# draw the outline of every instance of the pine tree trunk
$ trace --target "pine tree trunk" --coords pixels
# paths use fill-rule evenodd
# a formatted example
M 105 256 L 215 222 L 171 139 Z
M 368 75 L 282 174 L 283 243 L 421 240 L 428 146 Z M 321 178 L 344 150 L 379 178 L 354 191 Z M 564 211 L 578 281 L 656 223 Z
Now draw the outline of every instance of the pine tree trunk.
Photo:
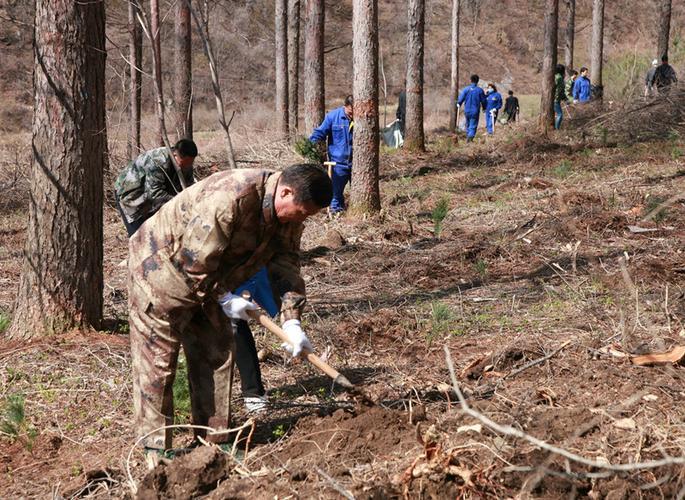
M 140 154 L 140 130 L 141 108 L 141 96 L 142 86 L 141 82 L 142 72 L 142 30 L 136 14 L 138 10 L 137 2 L 130 1 L 128 5 L 129 53 L 129 58 L 130 62 L 129 69 L 129 106 L 128 110 L 129 116 L 129 134 L 127 146 L 127 155 L 131 160 Z
M 158 94 L 163 103 L 163 86 L 161 56 L 161 34 L 159 20 L 159 11 L 158 0 L 150 0 L 150 25 L 152 49 L 156 55 L 153 62 L 155 71 L 155 82 Z M 156 141 L 159 146 L 164 146 L 164 138 L 165 132 L 164 117 L 158 113 L 158 127 Z
M 287 138 L 289 134 L 288 97 L 288 67 L 287 34 L 287 0 L 275 0 L 275 51 L 276 93 L 276 119 L 278 132 L 281 138 Z
M 460 6 L 460 0 L 453 0 L 452 8 L 451 41 L 451 62 L 450 85 L 450 115 L 449 128 L 450 132 L 456 132 L 457 127 L 456 118 L 457 120 L 456 103 L 458 97 L 459 71 L 459 38 Z
M 604 18 L 604 0 L 593 0 L 592 25 L 592 39 L 590 76 L 593 85 L 599 89 L 597 98 L 601 99 L 602 93 L 602 76 L 603 54 Z
M 411 151 L 421 151 L 425 150 L 423 119 L 423 82 L 425 6 L 425 0 L 408 0 L 407 48 L 406 53 L 407 62 L 406 85 L 407 102 L 406 107 L 405 148 Z
M 305 0 L 304 56 L 304 124 L 305 130 L 308 134 L 323 121 L 325 113 L 324 59 L 325 4 L 324 0 Z
M 33 154 L 29 200 L 29 217 L 23 265 L 16 300 L 13 322 L 8 335 L 12 338 L 30 339 L 64 332 L 77 327 L 98 326 L 102 318 L 103 290 L 103 172 L 107 166 L 107 149 L 105 115 L 105 2 L 75 2 L 60 0 L 37 0 L 35 6 Z
M 576 0 L 566 0 L 567 14 L 566 20 L 565 43 L 564 50 L 565 48 L 565 63 L 566 69 L 570 72 L 573 68 L 574 51 L 575 31 L 575 20 Z
M 288 23 L 288 79 L 289 131 L 291 135 L 296 135 L 298 128 L 298 124 L 299 112 L 298 108 L 299 102 L 298 96 L 299 88 L 298 84 L 299 70 L 299 55 L 300 35 L 299 31 L 300 23 L 300 0 L 289 0 Z
M 540 113 L 539 120 L 539 125 L 541 132 L 545 134 L 554 128 L 554 73 L 557 62 L 557 41 L 558 19 L 558 0 L 546 0 L 545 5 L 544 30 L 543 58 Z
M 379 139 L 378 86 L 378 15 L 377 0 L 353 0 L 353 87 L 354 109 L 353 163 L 351 198 L 351 210 L 357 215 L 378 212 L 380 208 L 379 179 Z
M 193 139 L 192 100 L 192 57 L 191 53 L 192 43 L 190 5 L 184 0 L 180 0 L 177 7 L 177 17 L 175 27 L 175 99 L 176 121 L 175 126 L 177 138 Z
M 659 30 L 658 35 L 657 58 L 660 59 L 664 55 L 668 55 L 669 43 L 672 0 L 661 0 L 661 3 L 659 11 Z

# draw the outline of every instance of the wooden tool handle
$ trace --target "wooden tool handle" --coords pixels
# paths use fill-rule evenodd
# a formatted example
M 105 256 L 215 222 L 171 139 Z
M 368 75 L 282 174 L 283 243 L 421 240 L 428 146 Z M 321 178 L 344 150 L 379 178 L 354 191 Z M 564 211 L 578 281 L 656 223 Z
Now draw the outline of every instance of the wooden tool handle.
M 287 335 L 281 327 L 280 327 L 266 315 L 256 310 L 254 311 L 248 311 L 248 314 L 266 328 L 277 336 L 284 342 L 290 344 L 290 341 Z M 307 360 L 334 380 L 344 378 L 340 373 L 329 365 L 316 355 L 310 351 L 305 351 Z

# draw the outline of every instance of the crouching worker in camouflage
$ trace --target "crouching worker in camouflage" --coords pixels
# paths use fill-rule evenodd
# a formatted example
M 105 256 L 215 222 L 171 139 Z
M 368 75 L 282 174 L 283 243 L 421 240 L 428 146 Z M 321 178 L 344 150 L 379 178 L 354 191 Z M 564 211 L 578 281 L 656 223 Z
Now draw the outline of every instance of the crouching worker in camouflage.
M 284 329 L 289 336 L 295 355 L 312 346 L 300 326 L 300 315 L 305 302 L 305 285 L 300 273 L 299 249 L 304 220 L 330 204 L 332 193 L 331 180 L 317 165 L 293 165 L 282 172 L 263 170 L 234 170 L 217 173 L 183 191 L 167 203 L 132 236 L 129 242 L 129 300 L 135 422 L 138 436 L 150 434 L 143 442 L 148 449 L 170 449 L 172 444 L 172 430 L 155 430 L 173 423 L 173 384 L 179 350 L 182 345 L 187 360 L 193 423 L 214 428 L 215 433 L 195 432 L 215 443 L 226 442 L 229 437 L 225 431 L 229 426 L 229 375 L 235 350 L 235 343 L 229 318 L 248 320 L 247 311 L 256 307 L 253 303 L 229 293 L 266 265 L 275 296 L 278 300 Z
M 180 169 L 187 187 L 194 183 L 193 170 L 193 163 L 198 154 L 197 145 L 190 139 L 180 139 L 170 152 L 165 146 L 145 152 L 128 164 L 115 181 L 116 204 L 125 225 L 129 238 L 149 218 L 155 213 L 167 202 L 182 190 L 182 185 L 171 159 L 172 154 Z

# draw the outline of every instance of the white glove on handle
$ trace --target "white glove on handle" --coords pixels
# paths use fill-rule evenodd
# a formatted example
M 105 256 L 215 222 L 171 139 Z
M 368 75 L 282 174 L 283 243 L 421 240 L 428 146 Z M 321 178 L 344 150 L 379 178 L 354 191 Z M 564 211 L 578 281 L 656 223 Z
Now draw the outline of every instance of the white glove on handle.
M 219 298 L 219 304 L 221 305 L 224 312 L 229 318 L 245 320 L 246 321 L 250 319 L 247 311 L 252 310 L 258 310 L 258 306 L 252 302 L 229 292 Z
M 311 344 L 301 328 L 301 324 L 299 320 L 295 319 L 291 319 L 283 323 L 282 328 L 288 337 L 290 343 L 283 343 L 282 347 L 294 357 L 298 357 L 304 350 L 312 351 L 313 349 Z

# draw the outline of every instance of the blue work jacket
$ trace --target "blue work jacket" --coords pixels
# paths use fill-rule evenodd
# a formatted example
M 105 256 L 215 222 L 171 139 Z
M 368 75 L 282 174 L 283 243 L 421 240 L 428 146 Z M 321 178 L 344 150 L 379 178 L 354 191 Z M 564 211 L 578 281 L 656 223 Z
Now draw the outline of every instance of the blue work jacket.
M 481 108 L 485 111 L 486 103 L 485 91 L 476 84 L 472 83 L 461 91 L 457 103 L 458 105 L 463 107 L 464 113 L 472 115 L 479 114 Z
M 495 91 L 486 95 L 486 107 L 485 111 L 489 113 L 492 109 L 497 110 L 501 109 L 503 103 L 501 93 Z
M 587 77 L 581 76 L 575 80 L 573 87 L 573 96 L 574 100 L 581 102 L 585 102 L 590 100 L 591 94 L 591 82 Z
M 315 128 L 309 139 L 313 142 L 319 142 L 327 139 L 328 143 L 328 151 L 329 161 L 336 162 L 337 165 L 352 166 L 353 124 L 344 112 L 344 107 L 340 107 L 327 113 L 323 121 L 319 127 Z
M 249 291 L 253 300 L 267 312 L 269 316 L 274 317 L 278 314 L 279 310 L 274 298 L 273 292 L 270 284 L 266 267 L 262 267 L 257 273 L 236 289 L 235 294 L 240 295 L 245 290 Z

